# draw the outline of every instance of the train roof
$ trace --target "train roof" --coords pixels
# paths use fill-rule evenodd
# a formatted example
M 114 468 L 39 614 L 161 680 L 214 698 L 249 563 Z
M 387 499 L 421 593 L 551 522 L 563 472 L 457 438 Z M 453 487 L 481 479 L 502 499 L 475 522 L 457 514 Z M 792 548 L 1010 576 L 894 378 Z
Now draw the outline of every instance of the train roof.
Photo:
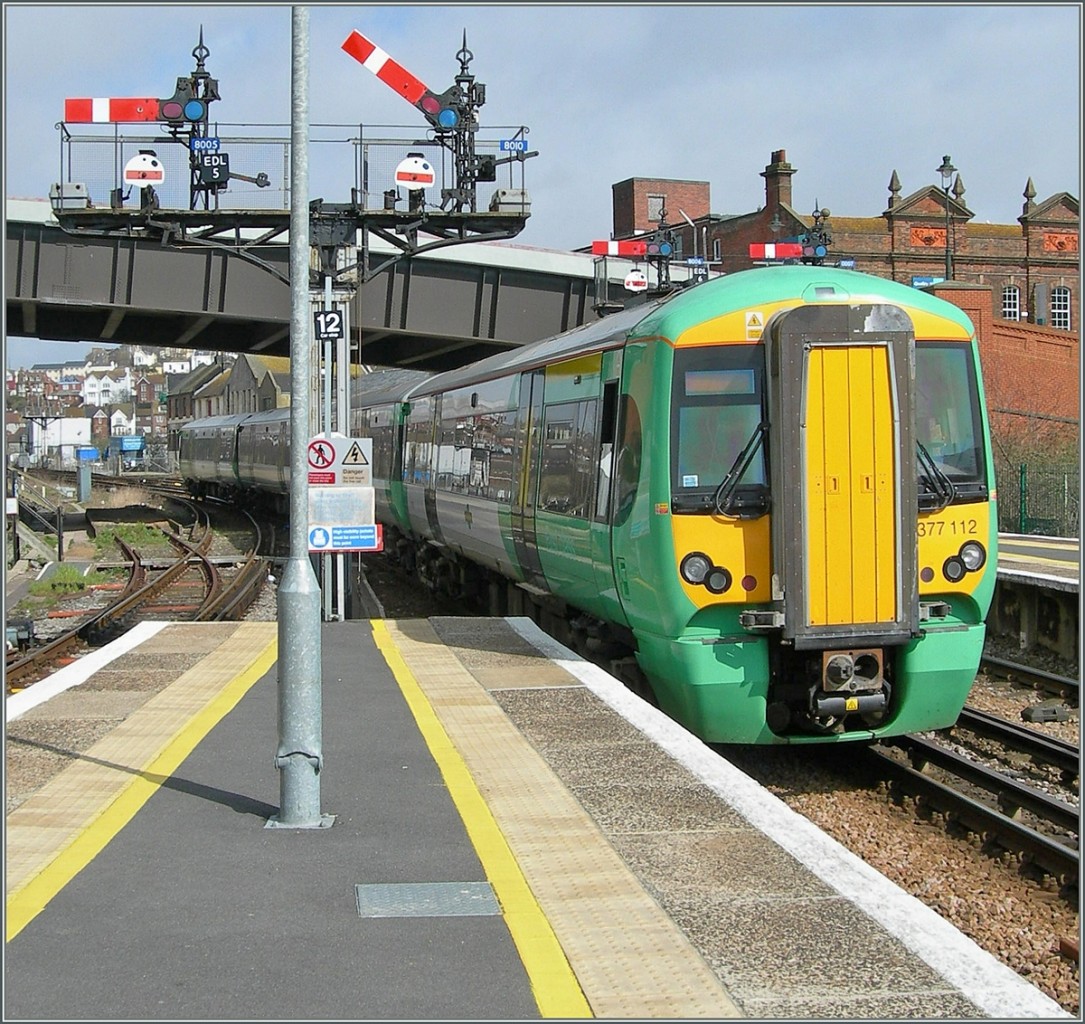
M 237 413 L 203 418 L 191 421 L 183 425 L 180 429 L 186 431 L 236 425 L 254 415 L 253 413 Z
M 431 378 L 434 374 L 424 371 L 396 368 L 377 368 L 354 379 L 351 385 L 352 399 L 365 399 L 363 404 L 370 405 L 389 404 L 401 400 L 404 395 Z
M 620 346 L 638 322 L 644 318 L 649 310 L 667 302 L 672 296 L 649 305 L 640 305 L 609 315 L 602 319 L 573 329 L 565 333 L 520 346 L 508 352 L 488 357 L 467 366 L 443 372 L 414 388 L 405 397 L 413 397 L 452 390 L 479 382 L 549 364 L 568 356 Z
M 658 336 L 673 339 L 692 326 L 753 306 L 774 304 L 788 301 L 864 304 L 869 303 L 887 303 L 941 318 L 957 325 L 969 336 L 975 333 L 971 321 L 959 307 L 924 290 L 868 274 L 831 267 L 789 264 L 747 270 L 717 278 L 680 292 L 669 302 L 658 305 L 636 323 L 630 333 L 630 338 Z

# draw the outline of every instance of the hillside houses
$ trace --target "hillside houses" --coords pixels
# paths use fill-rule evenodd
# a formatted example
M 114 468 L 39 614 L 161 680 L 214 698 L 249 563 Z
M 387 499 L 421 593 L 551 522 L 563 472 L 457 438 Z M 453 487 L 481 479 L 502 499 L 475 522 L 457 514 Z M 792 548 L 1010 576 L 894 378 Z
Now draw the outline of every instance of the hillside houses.
M 147 452 L 156 452 L 165 466 L 177 449 L 178 430 L 185 423 L 198 418 L 280 408 L 290 406 L 290 360 L 280 357 L 222 354 L 130 346 L 125 348 L 95 348 L 82 360 L 40 364 L 6 371 L 7 421 L 5 425 L 7 455 L 63 463 L 75 459 L 75 447 L 90 444 L 105 452 L 111 437 L 141 433 L 147 440 Z
M 172 421 L 177 426 L 177 414 L 171 414 L 171 396 L 183 410 L 183 420 L 207 414 L 208 403 L 197 413 L 195 391 L 218 378 L 228 379 L 233 357 L 207 352 L 133 346 L 92 349 L 84 359 L 45 363 L 5 371 L 6 402 L 5 442 L 7 456 L 64 463 L 75 458 L 74 448 L 91 444 L 104 453 L 112 436 L 139 434 L 147 439 L 148 451 L 168 452 Z M 245 399 L 251 403 L 271 395 L 275 401 L 284 400 L 278 383 L 268 384 L 268 367 L 246 370 Z

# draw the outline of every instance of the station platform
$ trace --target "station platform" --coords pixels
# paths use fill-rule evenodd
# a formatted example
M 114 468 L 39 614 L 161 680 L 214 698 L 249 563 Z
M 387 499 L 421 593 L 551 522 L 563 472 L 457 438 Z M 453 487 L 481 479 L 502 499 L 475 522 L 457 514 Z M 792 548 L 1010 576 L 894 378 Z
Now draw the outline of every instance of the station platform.
M 320 773 L 322 828 L 272 828 L 278 808 L 277 623 L 149 623 L 8 699 L 5 1020 L 382 1020 L 790 1018 L 895 1019 L 1066 1018 L 1058 1005 L 612 678 L 548 637 L 529 619 L 448 618 L 331 622 L 321 627 L 323 765 Z

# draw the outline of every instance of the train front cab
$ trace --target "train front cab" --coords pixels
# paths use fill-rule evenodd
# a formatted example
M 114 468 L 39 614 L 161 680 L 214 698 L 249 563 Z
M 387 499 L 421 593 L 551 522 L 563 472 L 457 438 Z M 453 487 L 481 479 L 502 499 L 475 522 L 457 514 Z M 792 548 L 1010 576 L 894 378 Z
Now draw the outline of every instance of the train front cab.
M 697 389 L 723 388 L 730 421 L 743 424 L 731 448 L 710 500 L 728 514 L 704 507 L 706 490 L 682 462 L 679 407 L 672 410 L 672 521 L 675 568 L 684 594 L 698 610 L 670 637 L 639 631 L 639 660 L 651 678 L 674 680 L 656 689 L 661 707 L 709 742 L 792 743 L 857 740 L 947 726 L 956 720 L 977 668 L 994 580 L 996 525 L 988 478 L 989 444 L 974 346 L 961 323 L 912 310 L 924 327 L 918 344 L 912 317 L 896 304 L 810 304 L 776 311 L 763 334 L 764 344 L 675 351 L 674 399 L 691 387 L 695 409 Z M 917 433 L 914 403 L 939 387 L 956 398 L 936 398 L 919 411 L 941 417 L 948 442 L 959 442 L 957 483 L 949 479 L 950 444 L 935 457 L 927 424 Z M 704 430 L 691 447 L 708 448 L 712 436 Z

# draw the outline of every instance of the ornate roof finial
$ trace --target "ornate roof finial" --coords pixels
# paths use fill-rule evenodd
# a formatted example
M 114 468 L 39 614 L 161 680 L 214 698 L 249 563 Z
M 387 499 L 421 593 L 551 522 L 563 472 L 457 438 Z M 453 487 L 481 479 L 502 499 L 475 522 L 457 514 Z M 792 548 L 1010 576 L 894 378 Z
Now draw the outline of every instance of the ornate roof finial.
M 900 197 L 901 185 L 896 169 L 892 173 L 888 188 L 890 192 L 889 209 L 898 204 Z
M 461 65 L 461 70 L 460 74 L 464 76 L 468 75 L 468 66 L 473 59 L 473 53 L 467 48 L 466 33 L 466 28 L 463 31 L 463 42 L 461 50 L 456 55 Z
M 205 46 L 203 36 L 203 28 L 201 23 L 200 30 L 199 42 L 196 48 L 192 52 L 192 56 L 197 60 L 196 73 L 205 72 L 205 67 L 204 62 L 210 54 L 210 50 Z
M 1028 215 L 1034 207 L 1034 199 L 1037 193 L 1031 178 L 1029 176 L 1023 195 L 1026 201 L 1023 205 L 1022 212 L 1023 215 Z

